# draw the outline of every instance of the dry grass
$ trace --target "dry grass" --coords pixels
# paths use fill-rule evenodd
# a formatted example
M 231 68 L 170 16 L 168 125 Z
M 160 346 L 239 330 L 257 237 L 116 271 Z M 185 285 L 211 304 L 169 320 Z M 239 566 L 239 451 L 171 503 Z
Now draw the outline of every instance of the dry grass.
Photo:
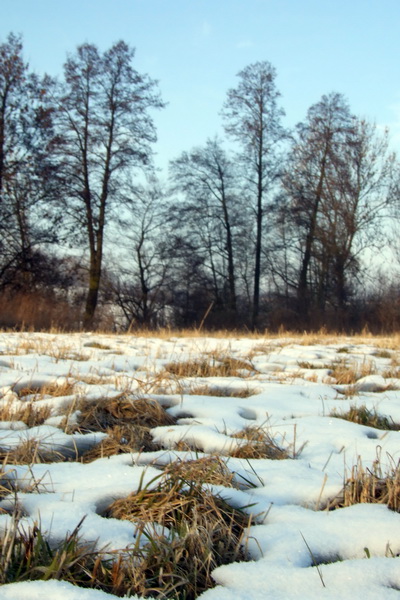
M 137 541 L 133 547 L 116 552 L 106 552 L 82 543 L 79 538 L 79 527 L 60 544 L 54 548 L 36 526 L 30 531 L 21 530 L 16 516 L 14 530 L 0 542 L 0 583 L 30 579 L 62 579 L 80 586 L 98 589 L 120 596 L 136 594 L 146 597 L 192 600 L 214 584 L 210 573 L 219 565 L 247 559 L 242 545 L 243 533 L 249 522 L 248 517 L 208 491 L 206 484 L 229 487 L 233 485 L 233 476 L 220 457 L 208 457 L 199 460 L 175 462 L 166 467 L 162 475 L 148 487 L 112 504 L 104 516 L 130 520 L 137 525 Z M 123 392 L 119 398 L 89 402 L 84 400 L 79 403 L 78 424 L 69 430 L 82 432 L 105 431 L 109 436 L 80 459 L 85 462 L 118 453 L 156 450 L 149 431 L 155 426 L 175 424 L 174 420 L 157 401 Z M 400 477 L 398 465 L 388 476 L 362 469 L 361 462 L 346 480 L 342 494 L 331 502 L 327 508 L 346 506 L 359 502 L 384 502 L 393 510 L 400 512 Z M 159 379 L 167 376 L 170 380 L 189 377 L 250 377 L 257 372 L 251 361 L 251 353 L 243 360 L 222 352 L 214 352 L 197 359 L 167 364 Z M 249 427 L 235 436 L 244 444 L 230 455 L 246 459 L 288 459 L 297 457 L 302 450 L 281 449 L 265 427 Z M 35 401 L 47 396 L 73 395 L 74 385 L 66 383 L 64 390 L 60 386 L 20 389 L 18 393 L 21 398 L 31 397 L 24 407 L 14 411 L 10 404 L 0 415 L 3 420 L 21 420 L 30 427 L 44 422 L 50 415 L 50 408 L 35 409 Z M 28 339 L 18 352 L 36 352 L 49 355 L 56 360 L 66 359 L 85 360 L 90 349 L 112 350 L 100 341 L 86 343 L 82 352 L 76 344 L 60 346 L 59 341 L 46 338 L 36 343 Z M 66 460 L 62 455 L 45 450 L 34 440 L 0 456 L 5 465 Z M 353 389 L 359 378 L 375 372 L 373 361 L 366 361 L 360 365 L 341 360 L 330 366 L 337 384 L 346 384 Z M 291 334 L 287 343 L 312 344 L 343 344 L 339 352 L 347 359 L 349 339 L 322 331 L 317 334 Z M 199 385 L 195 384 L 188 393 L 212 396 L 248 397 L 257 392 L 248 388 L 214 387 L 206 383 Z M 373 427 L 390 428 L 381 416 L 363 407 L 352 407 L 348 414 L 332 415 Z M 377 346 L 376 358 L 389 358 L 387 348 L 399 350 L 400 336 L 382 341 L 368 336 L 356 339 L 372 343 Z M 259 340 L 258 351 L 269 352 L 283 346 L 284 332 L 267 337 L 283 341 L 276 347 L 266 340 L 266 334 L 247 334 L 243 337 Z M 202 332 L 170 332 L 148 332 L 148 337 L 202 337 Z M 0 481 L 0 497 L 12 492 L 4 474 Z M 87 375 L 87 383 L 103 383 L 104 377 Z M 219 332 L 211 337 L 238 337 L 238 332 Z M 156 383 L 145 381 L 142 389 L 152 388 Z M 398 366 L 391 355 L 393 373 Z M 181 449 L 188 449 L 183 439 Z
M 107 590 L 112 589 L 112 565 L 110 559 L 106 562 L 103 556 L 96 551 L 93 544 L 85 544 L 80 541 L 79 534 L 81 523 L 60 543 L 55 546 L 44 536 L 37 524 L 27 530 L 20 524 L 20 514 L 15 511 L 11 524 L 5 534 L 0 539 L 0 584 L 12 583 L 30 580 L 46 580 L 53 579 L 67 581 L 79 586 Z
M 82 361 L 87 360 L 90 356 L 88 352 L 85 353 L 73 344 L 73 340 L 78 339 L 71 335 L 67 343 L 64 339 L 60 339 L 59 335 L 54 335 L 50 336 L 49 334 L 43 335 L 26 333 L 16 338 L 14 345 L 7 347 L 7 353 L 16 355 L 37 354 L 49 356 L 57 362 L 60 360 L 66 360 L 70 359 L 78 361 Z
M 108 436 L 99 443 L 84 453 L 81 457 L 81 462 L 86 463 L 102 458 L 119 454 L 139 452 L 152 452 L 160 449 L 160 446 L 154 443 L 148 427 L 135 426 L 117 425 L 106 429 Z
M 382 376 L 386 379 L 394 378 L 395 379 L 400 379 L 400 367 L 398 366 L 392 366 L 382 372 Z
M 212 386 L 206 384 L 202 385 L 189 386 L 189 388 L 185 388 L 185 394 L 204 396 L 219 397 L 224 397 L 247 398 L 257 393 L 258 392 L 247 387 L 240 388 L 236 387 L 228 387 Z
M 330 501 L 325 508 L 330 510 L 342 507 L 347 507 L 356 504 L 362 503 L 385 504 L 393 511 L 400 512 L 400 465 L 398 464 L 393 466 L 389 473 L 383 475 L 381 470 L 379 460 L 375 464 L 373 470 L 364 469 L 361 460 L 353 467 L 350 475 L 345 482 L 342 492 L 337 497 Z
M 342 361 L 334 362 L 331 366 L 330 376 L 336 380 L 336 384 L 345 385 L 350 385 L 354 384 L 363 377 L 376 373 L 376 368 L 373 361 L 366 360 L 359 364 L 357 363 L 349 364 L 347 361 L 343 360 Z
M 83 401 L 79 407 L 79 426 L 80 430 L 91 431 L 104 431 L 108 428 L 116 425 L 127 424 L 144 426 L 150 428 L 162 425 L 170 425 L 176 422 L 164 409 L 157 401 L 146 398 L 132 398 L 124 394 L 114 399 L 102 399 L 95 402 Z
M 232 473 L 227 467 L 224 461 L 219 456 L 211 456 L 194 460 L 184 461 L 176 461 L 170 464 L 164 469 L 164 473 L 179 478 L 188 483 L 193 482 L 204 484 L 204 483 L 218 485 L 222 485 L 226 487 L 232 487 L 234 477 Z
M 32 402 L 28 402 L 17 406 L 11 401 L 10 401 L 0 407 L 0 421 L 20 421 L 29 427 L 41 426 L 51 415 L 51 408 L 48 406 L 42 406 L 38 407 Z
M 391 430 L 400 431 L 400 425 L 395 423 L 392 419 L 378 414 L 375 410 L 370 410 L 364 405 L 358 406 L 352 405 L 347 412 L 340 413 L 335 410 L 330 413 L 331 417 L 339 418 L 359 424 L 383 430 Z
M 92 341 L 94 342 L 88 342 L 84 344 L 84 347 L 87 348 L 91 348 L 103 350 L 110 350 L 112 349 L 110 345 L 104 344 L 100 342 Z
M 196 377 L 200 378 L 207 377 L 242 377 L 252 375 L 256 370 L 250 362 L 235 358 L 227 355 L 212 354 L 200 360 L 195 360 L 176 362 L 172 362 L 165 365 L 165 370 L 169 373 L 178 377 Z
M 232 437 L 246 441 L 246 443 L 229 453 L 233 457 L 247 459 L 260 459 L 265 458 L 277 460 L 288 459 L 290 457 L 287 451 L 279 447 L 270 434 L 264 430 L 264 428 L 256 426 L 249 426 Z
M 17 392 L 19 397 L 22 398 L 29 396 L 31 400 L 35 401 L 43 399 L 47 397 L 56 397 L 69 396 L 74 393 L 74 383 L 70 381 L 66 380 L 62 383 L 48 383 L 41 386 L 25 387 L 18 389 Z
M 217 566 L 248 558 L 241 544 L 245 528 L 250 524 L 249 517 L 239 510 L 232 508 L 221 497 L 215 497 L 199 483 L 189 482 L 178 473 L 170 473 L 167 477 L 161 476 L 154 489 L 144 488 L 124 499 L 115 501 L 106 511 L 106 516 L 133 521 L 138 525 L 138 536 L 142 544 L 137 546 L 134 552 L 136 562 L 129 565 L 129 573 L 131 577 L 131 592 L 163 598 L 168 597 L 189 600 L 193 600 L 200 594 L 214 585 L 211 573 Z M 158 523 L 158 529 L 153 528 L 148 523 Z
M 65 453 L 48 448 L 39 440 L 31 439 L 21 442 L 19 445 L 12 449 L 0 449 L 0 460 L 4 466 L 7 465 L 29 465 L 41 463 L 45 464 L 47 463 L 62 462 L 73 458 L 77 459 L 78 453 L 70 450 Z
M 78 424 L 72 429 L 81 432 L 99 431 L 107 433 L 108 437 L 82 456 L 82 462 L 88 462 L 106 456 L 123 453 L 143 451 L 153 451 L 159 449 L 159 446 L 155 445 L 150 434 L 150 429 L 158 426 L 175 424 L 175 420 L 170 416 L 158 402 L 144 398 L 131 398 L 124 394 L 117 398 L 111 399 L 103 399 L 95 403 L 83 401 L 79 407 Z
M 380 349 L 378 350 L 373 352 L 373 356 L 379 358 L 387 359 L 391 359 L 393 355 L 392 352 L 386 349 Z

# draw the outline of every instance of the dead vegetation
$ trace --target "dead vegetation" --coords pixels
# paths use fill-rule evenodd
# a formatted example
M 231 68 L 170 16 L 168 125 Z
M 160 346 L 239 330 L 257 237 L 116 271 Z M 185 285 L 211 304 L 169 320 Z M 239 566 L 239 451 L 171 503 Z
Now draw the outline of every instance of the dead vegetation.
M 74 391 L 75 383 L 66 379 L 63 383 L 53 382 L 55 383 L 48 383 L 38 386 L 28 386 L 20 388 L 16 388 L 16 392 L 21 399 L 28 397 L 31 401 L 36 401 L 52 397 L 60 397 L 73 395 Z
M 248 387 L 226 387 L 214 386 L 203 384 L 205 385 L 200 385 L 190 386 L 189 388 L 185 388 L 185 394 L 204 396 L 221 397 L 249 398 L 258 392 Z
M 372 469 L 364 468 L 360 458 L 357 465 L 353 466 L 349 478 L 347 476 L 343 489 L 339 495 L 328 503 L 325 508 L 331 510 L 338 508 L 346 507 L 361 503 L 384 504 L 391 510 L 400 512 L 400 464 L 398 463 L 392 466 L 388 473 L 383 473 L 378 459 Z
M 330 376 L 335 379 L 336 384 L 341 385 L 351 385 L 356 383 L 359 379 L 376 373 L 376 367 L 373 361 L 369 360 L 365 360 L 360 363 L 350 363 L 344 360 L 343 360 L 332 363 L 330 371 Z
M 38 524 L 28 528 L 21 524 L 21 512 L 16 508 L 4 536 L 0 537 L 0 584 L 12 583 L 30 580 L 64 580 L 81 587 L 101 590 L 119 596 L 129 597 L 134 594 L 161 599 L 172 597 L 178 600 L 194 600 L 204 591 L 215 585 L 211 573 L 217 566 L 248 558 L 243 542 L 245 530 L 250 523 L 250 518 L 242 511 L 232 507 L 220 497 L 215 497 L 198 483 L 189 485 L 179 472 L 158 478 L 150 490 L 147 486 L 126 498 L 115 502 L 107 509 L 105 516 L 133 521 L 136 526 L 136 542 L 128 548 L 112 551 L 97 548 L 95 544 L 83 542 L 80 538 L 80 530 L 83 520 L 62 540 L 56 543 L 45 535 Z M 209 466 L 202 465 L 200 470 L 209 472 Z
M 335 410 L 330 413 L 331 417 L 339 418 L 345 420 L 355 423 L 383 430 L 389 430 L 400 431 L 400 425 L 396 423 L 391 419 L 378 413 L 375 409 L 370 410 L 364 405 L 357 406 L 352 404 L 347 412 L 339 412 Z
M 194 481 L 201 484 L 208 483 L 206 484 L 222 485 L 226 487 L 232 487 L 234 478 L 233 474 L 228 468 L 223 460 L 217 456 L 210 456 L 194 460 L 172 462 L 168 466 L 164 468 L 164 473 L 181 479 L 189 483 Z
M 12 449 L 6 448 L 0 449 L 0 460 L 3 465 L 29 465 L 43 463 L 63 462 L 67 460 L 73 460 L 78 458 L 78 454 L 77 450 L 71 449 L 67 449 L 63 452 L 54 449 L 50 446 L 48 446 L 40 440 L 33 439 L 29 439 L 22 442 Z
M 67 534 L 64 540 L 55 545 L 44 535 L 38 525 L 26 529 L 21 523 L 21 514 L 17 509 L 13 515 L 12 521 L 5 533 L 0 539 L 0 584 L 11 583 L 32 580 L 41 580 L 46 581 L 50 579 L 63 580 L 79 586 L 107 590 L 112 589 L 112 561 L 108 557 L 108 561 L 95 549 L 94 544 L 85 544 L 78 538 L 82 520 L 71 534 Z
M 29 402 L 22 404 L 15 405 L 12 401 L 8 401 L 0 407 L 0 421 L 5 422 L 19 421 L 24 423 L 29 428 L 42 425 L 51 415 L 51 407 L 47 405 L 38 407 L 34 402 Z
M 276 460 L 281 460 L 290 458 L 288 452 L 280 447 L 278 445 L 271 435 L 263 428 L 258 426 L 249 426 L 234 435 L 233 437 L 241 440 L 245 440 L 245 443 L 236 449 L 230 452 L 231 456 L 236 458 L 251 459 L 259 459 L 266 458 Z
M 82 401 L 79 407 L 78 424 L 71 429 L 82 433 L 89 432 L 103 432 L 109 435 L 96 446 L 91 449 L 82 456 L 82 461 L 87 462 L 107 456 L 124 453 L 144 451 L 153 451 L 160 448 L 153 441 L 150 430 L 156 426 L 176 424 L 174 420 L 157 401 L 146 398 L 132 398 L 124 394 L 117 398 L 111 399 L 104 399 L 94 402 Z
M 16 516 L 14 533 L 0 541 L 2 557 L 0 563 L 1 583 L 31 579 L 62 579 L 80 586 L 103 590 L 121 596 L 135 594 L 160 598 L 172 597 L 178 600 L 192 600 L 214 584 L 210 572 L 219 565 L 248 559 L 242 539 L 250 518 L 242 511 L 232 508 L 222 498 L 211 495 L 208 485 L 232 486 L 234 477 L 221 458 L 215 456 L 189 461 L 176 461 L 165 467 L 163 473 L 152 484 L 109 506 L 104 516 L 132 521 L 138 527 L 134 547 L 117 552 L 107 552 L 81 542 L 79 535 L 80 526 L 55 547 L 36 526 L 28 531 L 20 528 Z M 75 406 L 78 423 L 65 426 L 68 432 L 105 432 L 107 437 L 81 457 L 76 456 L 71 459 L 87 462 L 115 454 L 158 450 L 150 432 L 153 427 L 175 425 L 176 421 L 157 401 L 144 397 L 147 389 L 143 383 L 143 396 L 136 397 L 127 392 L 114 399 L 104 398 L 95 401 L 79 400 Z M 385 477 L 378 470 L 363 469 L 360 461 L 346 480 L 341 494 L 324 507 L 333 509 L 361 502 L 383 503 L 400 513 L 400 478 L 398 465 Z M 220 352 L 208 354 L 201 359 L 167 363 L 160 379 L 166 376 L 172 380 L 183 378 L 232 377 L 248 378 L 257 373 L 251 361 L 239 359 Z M 74 394 L 74 383 L 65 382 L 65 386 L 55 385 L 22 388 L 17 391 L 19 397 L 27 402 L 16 410 L 5 404 L 0 413 L 0 421 L 20 420 L 30 427 L 43 424 L 52 412 L 49 407 L 35 406 L 36 401 L 46 398 Z M 251 426 L 232 436 L 243 443 L 229 455 L 247 460 L 262 459 L 283 460 L 297 458 L 303 448 L 282 448 L 265 427 Z M 44 449 L 37 441 L 31 440 L 10 451 L 0 454 L 4 466 L 66 460 L 61 454 Z M 360 378 L 375 372 L 375 365 L 371 359 L 358 364 L 346 361 L 345 357 L 330 365 L 331 375 L 338 384 L 349 385 L 355 391 L 355 384 Z M 181 387 L 185 394 L 246 398 L 257 392 L 247 387 L 222 387 L 200 382 L 189 382 L 189 388 Z M 348 412 L 331 415 L 379 429 L 400 429 L 386 418 L 366 408 L 353 406 Z M 66 346 L 59 351 L 55 348 L 46 350 L 57 360 L 62 358 L 87 359 L 87 354 Z M 78 377 L 89 384 L 105 382 L 104 376 L 88 375 Z M 110 346 L 97 342 L 84 344 L 85 349 L 109 350 Z M 0 499 L 14 490 L 5 482 L 0 489 Z M 175 450 L 194 450 L 183 439 Z M 377 350 L 375 358 L 390 358 L 385 350 Z M 298 343 L 311 343 L 311 337 L 303 336 Z M 317 368 L 315 363 L 298 364 L 304 368 Z M 337 351 L 344 355 L 349 353 L 348 347 L 344 346 Z M 392 373 L 399 373 L 392 356 Z M 266 351 L 271 351 L 271 345 L 259 345 Z M 330 338 L 323 343 L 338 343 Z M 31 347 L 28 352 L 41 350 Z
M 247 556 L 242 543 L 245 529 L 250 523 L 250 518 L 242 511 L 232 507 L 220 497 L 213 496 L 210 491 L 203 487 L 201 482 L 186 478 L 185 473 L 179 469 L 162 476 L 155 482 L 124 499 L 117 500 L 106 510 L 106 516 L 121 519 L 129 520 L 137 524 L 137 535 L 142 544 L 137 543 L 134 555 L 137 561 L 126 563 L 131 580 L 130 592 L 164 598 L 173 596 L 178 599 L 193 600 L 204 591 L 215 585 L 211 573 L 219 565 L 246 560 Z M 209 473 L 209 465 L 200 465 L 201 475 L 207 477 Z M 196 470 L 198 475 L 198 466 L 192 466 L 192 476 Z
M 169 373 L 177 377 L 197 377 L 201 378 L 205 377 L 246 377 L 257 371 L 250 362 L 232 357 L 228 355 L 216 354 L 212 354 L 200 360 L 195 359 L 186 361 L 166 363 L 165 370 Z

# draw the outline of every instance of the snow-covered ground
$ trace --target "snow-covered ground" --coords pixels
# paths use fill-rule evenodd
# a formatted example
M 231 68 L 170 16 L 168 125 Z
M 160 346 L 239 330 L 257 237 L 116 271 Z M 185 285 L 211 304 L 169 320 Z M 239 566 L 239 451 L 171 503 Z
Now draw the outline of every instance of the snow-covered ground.
M 155 427 L 150 433 L 163 450 L 105 457 L 86 464 L 71 461 L 6 467 L 6 476 L 18 482 L 17 500 L 24 514 L 23 522 L 26 529 L 38 522 L 51 539 L 62 539 L 84 518 L 81 528 L 82 538 L 112 550 L 125 549 L 135 541 L 135 524 L 101 515 L 102 511 L 116 498 L 123 498 L 159 474 L 158 465 L 216 453 L 222 456 L 235 476 L 237 487 L 213 489 L 235 506 L 252 506 L 247 509 L 257 515 L 256 524 L 250 527 L 245 541 L 253 561 L 218 567 L 213 574 L 217 585 L 201 595 L 202 600 L 316 599 L 359 599 L 400 598 L 400 515 L 383 504 L 358 504 L 330 511 L 322 509 L 339 494 L 353 467 L 361 461 L 364 469 L 375 469 L 378 461 L 383 474 L 397 465 L 400 455 L 400 433 L 352 423 L 332 416 L 346 412 L 352 406 L 360 406 L 400 424 L 400 385 L 395 366 L 400 354 L 394 348 L 383 351 L 371 337 L 364 342 L 345 339 L 306 344 L 300 339 L 181 337 L 161 338 L 85 334 L 63 335 L 20 333 L 4 333 L 0 335 L 0 406 L 19 408 L 31 400 L 39 407 L 50 406 L 51 414 L 43 425 L 32 428 L 14 420 L 0 422 L 0 449 L 11 450 L 29 439 L 39 440 L 43 449 L 57 451 L 67 457 L 84 452 L 105 437 L 104 433 L 66 434 L 65 414 L 73 424 L 77 399 L 84 397 L 93 400 L 116 396 L 123 391 L 133 396 L 140 394 L 159 402 L 177 420 L 175 424 Z M 99 591 L 79 589 L 66 582 L 48 581 L 10 584 L 0 587 L 0 599 L 103 600 L 116 597 Z M 244 442 L 233 435 L 248 427 L 262 427 L 290 457 L 285 460 L 232 458 L 229 454 Z M 245 362 L 234 377 L 184 378 L 164 372 L 168 363 L 199 359 L 214 360 L 228 356 Z M 346 364 L 360 373 L 356 384 L 339 384 L 331 375 L 335 364 Z M 39 389 L 46 385 L 64 386 L 70 382 L 70 391 L 63 396 L 23 396 L 20 390 Z M 0 514 L 1 535 L 10 527 L 11 515 Z M 174 449 L 184 439 L 193 449 L 192 453 Z M 10 508 L 15 499 L 13 495 L 0 501 L 0 507 Z M 196 395 L 196 390 L 207 383 L 210 395 Z

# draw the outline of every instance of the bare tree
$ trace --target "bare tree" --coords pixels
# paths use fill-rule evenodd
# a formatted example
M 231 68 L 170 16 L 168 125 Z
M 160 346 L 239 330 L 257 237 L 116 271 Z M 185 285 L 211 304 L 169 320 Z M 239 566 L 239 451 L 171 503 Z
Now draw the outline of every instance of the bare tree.
M 292 200 L 292 210 L 297 222 L 303 233 L 301 240 L 302 248 L 302 256 L 299 274 L 297 292 L 299 313 L 307 321 L 310 302 L 309 291 L 309 282 L 311 258 L 316 236 L 317 221 L 323 195 L 328 185 L 329 173 L 338 169 L 337 163 L 343 161 L 343 150 L 347 143 L 347 136 L 353 131 L 354 119 L 343 97 L 339 94 L 331 94 L 322 97 L 321 101 L 310 108 L 308 112 L 306 121 L 297 126 L 297 136 L 293 145 L 284 177 L 284 185 Z
M 121 240 L 120 247 L 123 251 L 118 259 L 118 271 L 112 275 L 112 284 L 116 302 L 122 311 L 129 328 L 136 327 L 154 328 L 162 322 L 165 307 L 166 287 L 171 269 L 170 261 L 165 252 L 165 247 L 167 212 L 166 198 L 158 182 L 154 179 L 147 185 L 130 186 L 128 190 L 130 210 L 125 219 L 120 221 L 120 225 L 126 232 L 126 236 Z
M 17 277 L 21 285 L 23 278 L 28 286 L 32 275 L 33 257 L 39 245 L 54 239 L 54 231 L 48 225 L 48 218 L 50 214 L 49 175 L 50 170 L 48 156 L 53 135 L 51 114 L 52 110 L 49 93 L 54 83 L 46 76 L 40 78 L 30 72 L 27 64 L 23 59 L 21 38 L 10 33 L 6 42 L 0 45 L 0 254 L 0 278 L 3 283 L 11 283 Z M 24 276 L 21 280 L 21 272 Z
M 382 221 L 393 201 L 393 183 L 396 170 L 396 159 L 394 154 L 390 152 L 387 132 L 379 135 L 375 126 L 362 120 L 357 120 L 354 128 L 348 137 L 342 161 L 336 161 L 335 168 L 321 202 L 321 214 L 317 230 L 317 235 L 326 255 L 330 260 L 330 281 L 339 319 L 343 325 L 348 293 L 352 286 L 350 278 L 354 278 L 360 270 L 363 251 L 367 248 L 375 248 L 378 252 L 383 242 L 382 237 Z
M 240 143 L 241 149 L 239 157 L 244 170 L 247 191 L 253 214 L 255 228 L 252 328 L 256 328 L 258 323 L 260 299 L 261 262 L 263 241 L 264 218 L 267 208 L 268 197 L 278 172 L 278 145 L 285 135 L 280 122 L 284 112 L 278 105 L 279 94 L 275 84 L 276 73 L 270 62 L 253 63 L 238 73 L 239 81 L 237 87 L 229 90 L 222 114 L 224 119 L 226 132 Z
M 79 46 L 75 54 L 69 57 L 64 67 L 65 80 L 59 96 L 59 108 L 60 158 L 62 162 L 65 191 L 65 217 L 69 216 L 76 229 L 81 232 L 89 250 L 89 280 L 83 324 L 85 328 L 92 328 L 101 280 L 105 229 L 112 215 L 112 208 L 124 202 L 121 196 L 125 173 L 131 172 L 132 168 L 149 164 L 151 155 L 151 144 L 157 140 L 154 125 L 148 110 L 163 106 L 154 81 L 147 76 L 139 74 L 132 66 L 135 51 L 121 40 L 101 55 L 92 43 Z
M 184 199 L 176 206 L 176 213 L 192 240 L 197 240 L 197 247 L 202 249 L 206 256 L 205 264 L 208 265 L 214 284 L 216 302 L 225 304 L 233 321 L 236 319 L 237 302 L 236 259 L 236 238 L 243 216 L 243 207 L 240 206 L 234 164 L 228 157 L 218 140 L 207 140 L 205 147 L 199 147 L 184 153 L 169 165 L 174 188 L 184 194 Z
M 300 253 L 300 263 L 297 288 L 298 311 L 305 325 L 309 324 L 311 306 L 318 307 L 323 313 L 327 300 L 335 308 L 337 324 L 344 324 L 345 309 L 352 281 L 360 270 L 362 251 L 376 242 L 382 212 L 390 201 L 395 157 L 389 153 L 387 135 L 378 135 L 375 127 L 353 116 L 344 98 L 339 94 L 330 94 L 309 109 L 306 121 L 297 127 L 297 135 L 292 148 L 283 182 L 290 201 L 290 210 L 298 231 L 298 249 Z

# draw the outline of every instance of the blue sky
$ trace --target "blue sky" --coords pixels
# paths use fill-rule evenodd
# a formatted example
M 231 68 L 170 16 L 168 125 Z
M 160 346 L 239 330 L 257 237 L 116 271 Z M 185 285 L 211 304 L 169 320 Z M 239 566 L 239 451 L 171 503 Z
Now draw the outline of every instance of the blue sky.
M 282 95 L 281 103 L 286 112 L 285 125 L 292 126 L 303 119 L 309 106 L 318 101 L 323 94 L 336 90 L 346 96 L 354 113 L 390 128 L 393 148 L 400 150 L 400 0 L 1 0 L 0 41 L 4 41 L 10 31 L 23 34 L 25 55 L 34 71 L 60 75 L 67 52 L 73 52 L 77 45 L 84 42 L 96 43 L 102 51 L 121 38 L 136 48 L 136 68 L 158 80 L 163 99 L 168 102 L 167 108 L 154 115 L 158 131 L 157 162 L 161 167 L 184 151 L 205 142 L 208 137 L 223 133 L 219 114 L 228 89 L 236 85 L 238 72 L 251 62 L 269 60 L 277 70 L 277 86 Z

